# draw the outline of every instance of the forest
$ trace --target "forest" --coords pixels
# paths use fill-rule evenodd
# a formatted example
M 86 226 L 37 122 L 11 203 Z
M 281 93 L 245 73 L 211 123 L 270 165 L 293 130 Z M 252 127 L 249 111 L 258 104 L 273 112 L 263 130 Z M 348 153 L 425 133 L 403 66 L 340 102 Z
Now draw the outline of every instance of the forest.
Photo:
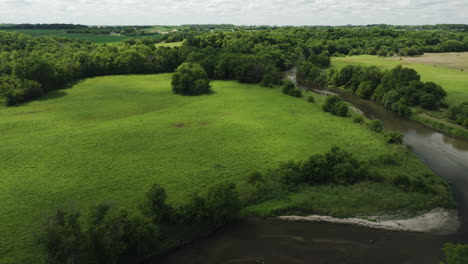
M 330 63 L 329 56 L 337 56 L 359 54 L 400 55 L 418 55 L 424 52 L 445 52 L 468 51 L 468 34 L 456 31 L 399 31 L 377 27 L 361 28 L 268 28 L 264 30 L 206 31 L 207 26 L 195 27 L 170 34 L 164 38 L 168 41 L 178 41 L 186 39 L 185 44 L 179 48 L 154 47 L 157 40 L 148 38 L 127 40 L 117 45 L 97 45 L 53 37 L 33 37 L 21 34 L 8 32 L 0 32 L 0 75 L 1 81 L 0 95 L 4 105 L 12 105 L 34 99 L 49 91 L 62 88 L 79 79 L 94 76 L 123 74 L 172 72 L 183 62 L 197 62 L 201 64 L 211 79 L 225 80 L 230 79 L 248 83 L 261 83 L 266 86 L 279 83 L 280 73 L 294 66 L 326 68 Z M 425 97 L 431 101 L 440 100 L 439 95 L 434 98 Z

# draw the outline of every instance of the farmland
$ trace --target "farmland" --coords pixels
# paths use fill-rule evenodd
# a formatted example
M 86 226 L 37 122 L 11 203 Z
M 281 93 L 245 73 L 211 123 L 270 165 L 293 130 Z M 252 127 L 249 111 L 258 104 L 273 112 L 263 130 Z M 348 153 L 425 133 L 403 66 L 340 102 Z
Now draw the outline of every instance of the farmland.
M 415 69 L 421 76 L 422 80 L 427 81 L 431 81 L 441 85 L 447 92 L 446 102 L 449 104 L 455 104 L 468 101 L 468 88 L 466 84 L 468 83 L 468 53 L 429 53 L 422 56 L 416 57 L 397 57 L 385 58 L 369 55 L 365 55 L 341 57 L 333 58 L 332 63 L 334 67 L 340 68 L 348 64 L 355 65 L 370 66 L 374 65 L 379 67 L 388 69 L 400 65 Z
M 318 104 L 283 95 L 279 90 L 229 81 L 216 81 L 212 83 L 215 94 L 196 97 L 175 96 L 170 89 L 171 74 L 98 77 L 84 80 L 70 89 L 51 92 L 40 100 L 18 107 L 0 109 L 0 141 L 0 158 L 3 168 L 0 172 L 0 197 L 3 205 L 0 209 L 0 232 L 4 235 L 0 244 L 0 263 L 18 262 L 22 263 L 37 262 L 38 249 L 32 240 L 40 230 L 44 217 L 57 207 L 82 209 L 102 201 L 109 201 L 129 209 L 141 200 L 142 192 L 153 183 L 159 183 L 167 189 L 172 204 L 179 204 L 192 192 L 226 180 L 241 181 L 253 170 L 263 171 L 277 166 L 280 161 L 305 159 L 308 155 L 325 152 L 333 145 L 338 145 L 364 160 L 371 160 L 383 154 L 393 154 L 404 157 L 399 165 L 374 168 L 387 178 L 396 174 L 412 176 L 430 172 L 415 156 L 403 147 L 385 143 L 382 134 L 373 132 L 347 118 L 336 117 L 322 112 L 320 102 L 324 99 L 317 97 Z M 332 214 L 341 215 L 428 209 L 445 202 L 444 198 L 417 193 L 406 193 L 396 188 L 375 183 L 365 183 L 348 187 L 313 187 L 303 194 L 249 208 L 247 214 L 267 214 L 270 210 L 301 203 L 313 196 L 316 201 L 314 207 Z

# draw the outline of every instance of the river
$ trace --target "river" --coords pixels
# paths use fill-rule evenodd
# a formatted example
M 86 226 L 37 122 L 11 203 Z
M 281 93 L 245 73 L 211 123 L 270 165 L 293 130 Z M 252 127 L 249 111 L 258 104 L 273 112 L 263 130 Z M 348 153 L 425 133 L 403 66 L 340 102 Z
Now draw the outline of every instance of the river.
M 418 157 L 435 172 L 449 182 L 453 190 L 460 215 L 461 226 L 458 232 L 452 235 L 438 235 L 408 232 L 378 230 L 355 226 L 304 222 L 285 222 L 277 220 L 247 219 L 226 228 L 207 238 L 196 241 L 190 245 L 177 250 L 165 257 L 154 262 L 175 264 L 182 263 L 311 263 L 412 263 L 437 264 L 442 256 L 441 248 L 445 242 L 468 243 L 468 182 L 468 139 L 453 137 L 409 119 L 400 116 L 371 101 L 361 99 L 350 92 L 332 88 L 326 89 L 337 93 L 345 100 L 356 106 L 369 118 L 382 120 L 386 129 L 404 133 L 404 144 L 410 146 Z

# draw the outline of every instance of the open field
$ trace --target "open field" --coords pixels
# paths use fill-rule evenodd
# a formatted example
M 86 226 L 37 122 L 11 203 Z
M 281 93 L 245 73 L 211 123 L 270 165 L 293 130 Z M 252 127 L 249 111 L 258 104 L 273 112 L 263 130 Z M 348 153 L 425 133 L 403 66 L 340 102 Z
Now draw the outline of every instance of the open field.
M 468 101 L 468 53 L 440 53 L 434 54 L 429 53 L 418 57 L 401 57 L 385 58 L 369 55 L 364 55 L 343 57 L 333 58 L 332 65 L 338 68 L 343 67 L 348 64 L 357 65 L 370 66 L 374 65 L 384 68 L 391 68 L 401 64 L 405 67 L 409 67 L 415 69 L 421 76 L 423 81 L 431 81 L 441 85 L 447 91 L 448 95 L 446 101 L 449 105 Z
M 155 44 L 156 47 L 162 46 L 165 47 L 180 47 L 182 45 L 183 41 L 179 41 L 181 42 L 172 42 L 166 43 L 164 42 Z
M 40 230 L 44 217 L 58 207 L 82 209 L 102 201 L 109 201 L 124 207 L 135 206 L 152 183 L 159 183 L 167 189 L 171 204 L 178 204 L 191 193 L 225 180 L 241 181 L 253 170 L 263 171 L 277 166 L 280 161 L 305 159 L 308 155 L 325 152 L 333 145 L 338 145 L 364 160 L 374 159 L 383 154 L 397 154 L 402 160 L 399 166 L 379 166 L 378 171 L 385 176 L 404 175 L 417 176 L 430 171 L 405 147 L 384 143 L 383 136 L 355 123 L 349 118 L 342 118 L 323 113 L 319 104 L 283 95 L 279 90 L 229 81 L 213 81 L 214 94 L 196 97 L 173 95 L 170 86 L 171 74 L 155 75 L 112 76 L 86 79 L 68 90 L 56 91 L 37 101 L 21 106 L 0 109 L 0 162 L 2 166 L 0 173 L 0 234 L 0 263 L 42 263 L 38 258 L 39 252 L 32 239 Z M 299 205 L 312 202 L 316 211 L 338 215 L 348 213 L 364 213 L 388 210 L 432 208 L 441 200 L 419 193 L 407 193 L 393 187 L 365 182 L 351 187 L 313 187 L 303 194 L 293 195 L 284 202 L 274 201 L 251 208 L 250 212 L 265 213 L 284 204 Z
M 34 36 L 54 36 L 63 37 L 75 40 L 89 41 L 98 44 L 116 42 L 122 41 L 126 39 L 130 39 L 146 37 L 157 38 L 161 38 L 162 34 L 142 36 L 144 35 L 134 36 L 124 36 L 116 34 L 115 35 L 105 34 L 76 33 L 66 33 L 66 30 L 42 29 L 8 29 L 4 31 L 17 32 L 22 33 Z

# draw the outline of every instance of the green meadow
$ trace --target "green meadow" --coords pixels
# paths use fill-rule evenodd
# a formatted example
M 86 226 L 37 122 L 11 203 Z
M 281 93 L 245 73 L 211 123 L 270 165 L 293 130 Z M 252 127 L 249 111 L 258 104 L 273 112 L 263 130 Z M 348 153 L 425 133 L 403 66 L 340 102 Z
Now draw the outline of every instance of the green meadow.
M 412 58 L 414 57 L 402 57 L 390 58 L 386 58 L 370 55 L 365 55 L 341 57 L 332 58 L 332 64 L 334 67 L 341 68 L 348 64 L 355 65 L 370 66 L 374 65 L 383 68 L 391 68 L 400 65 L 415 69 L 421 76 L 423 81 L 431 81 L 441 85 L 447 91 L 448 95 L 445 101 L 450 105 L 468 101 L 468 66 L 466 62 L 455 65 L 448 63 L 453 60 L 453 56 L 448 56 L 454 53 L 441 53 L 439 54 L 427 54 L 420 57 Z M 460 55 L 465 58 L 467 53 L 460 53 Z
M 379 165 L 373 170 L 388 178 L 397 175 L 417 176 L 430 171 L 404 146 L 386 144 L 382 135 L 353 122 L 351 118 L 341 118 L 322 112 L 320 103 L 324 99 L 316 96 L 317 104 L 282 94 L 279 88 L 267 88 L 230 81 L 212 81 L 214 94 L 193 97 L 174 95 L 171 90 L 171 74 L 97 77 L 83 80 L 70 89 L 51 92 L 40 100 L 19 106 L 0 109 L 0 197 L 1 202 L 0 211 L 0 263 L 41 263 L 40 252 L 33 239 L 39 234 L 46 216 L 56 208 L 86 209 L 90 205 L 105 201 L 127 208 L 135 207 L 151 184 L 158 183 L 167 189 L 170 203 L 176 205 L 185 200 L 190 194 L 222 181 L 229 180 L 239 183 L 255 170 L 262 171 L 277 167 L 279 162 L 289 160 L 302 160 L 313 154 L 326 152 L 334 145 L 338 145 L 362 160 L 374 160 L 384 154 L 399 156 L 399 165 Z M 429 209 L 449 201 L 449 192 L 442 198 L 431 195 L 404 192 L 396 188 L 375 183 L 364 182 L 353 186 L 336 188 L 328 186 L 310 188 L 301 193 L 247 208 L 248 214 L 266 214 L 270 211 L 290 206 L 314 207 L 316 212 L 343 214 L 349 213 L 356 214 L 396 211 L 408 209 Z
M 163 42 L 155 44 L 156 47 L 162 46 L 165 47 L 178 47 L 182 46 L 183 42 L 184 41 L 179 41 L 181 42 L 167 42 L 169 43 Z

